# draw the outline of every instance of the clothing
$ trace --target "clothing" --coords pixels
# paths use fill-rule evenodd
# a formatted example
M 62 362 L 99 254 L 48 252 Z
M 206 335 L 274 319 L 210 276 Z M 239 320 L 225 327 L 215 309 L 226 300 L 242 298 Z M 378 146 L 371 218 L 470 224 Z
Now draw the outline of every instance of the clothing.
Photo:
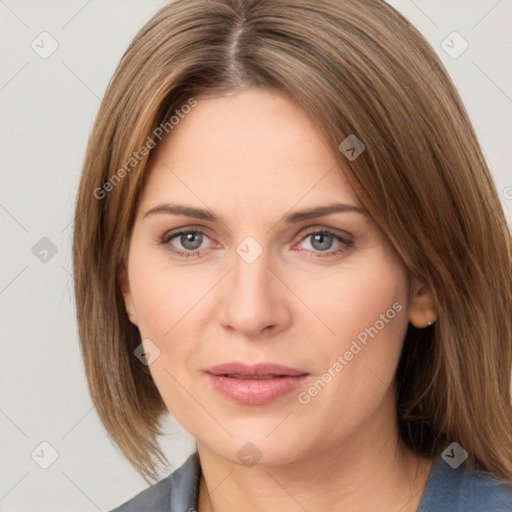
M 512 490 L 503 482 L 482 471 L 471 470 L 460 467 L 453 469 L 440 456 L 433 465 L 417 512 L 512 512 Z M 197 450 L 176 470 L 172 474 L 140 493 L 111 512 L 195 512 L 197 509 L 201 471 Z
M 512 512 L 512 489 L 503 482 L 482 471 L 459 468 L 454 469 L 440 456 L 435 462 L 431 472 L 417 512 Z

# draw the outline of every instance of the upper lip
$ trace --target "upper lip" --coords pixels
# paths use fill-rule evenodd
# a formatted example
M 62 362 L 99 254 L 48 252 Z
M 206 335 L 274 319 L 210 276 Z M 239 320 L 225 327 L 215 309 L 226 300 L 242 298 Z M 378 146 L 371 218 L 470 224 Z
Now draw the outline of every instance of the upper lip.
M 304 375 L 308 374 L 302 370 L 287 367 L 279 364 L 267 362 L 252 365 L 236 362 L 231 362 L 208 367 L 205 371 L 213 375 L 224 375 L 237 374 L 247 376 L 264 376 L 268 375 L 285 376 L 295 376 Z

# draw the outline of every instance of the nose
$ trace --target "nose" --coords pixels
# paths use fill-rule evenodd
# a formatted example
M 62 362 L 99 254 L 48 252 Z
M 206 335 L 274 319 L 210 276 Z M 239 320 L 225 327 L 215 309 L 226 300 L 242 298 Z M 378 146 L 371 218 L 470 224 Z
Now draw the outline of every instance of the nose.
M 286 293 L 286 287 L 271 268 L 267 251 L 263 252 L 256 260 L 249 263 L 235 253 L 234 258 L 233 268 L 224 281 L 220 301 L 220 320 L 224 327 L 238 332 L 249 338 L 255 339 L 271 332 L 275 333 L 287 328 L 291 320 L 291 314 Z

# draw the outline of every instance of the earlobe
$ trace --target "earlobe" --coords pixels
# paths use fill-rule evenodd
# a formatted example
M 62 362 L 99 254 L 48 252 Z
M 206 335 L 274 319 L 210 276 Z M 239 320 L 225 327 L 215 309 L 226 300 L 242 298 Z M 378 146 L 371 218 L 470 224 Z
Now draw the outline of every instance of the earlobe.
M 119 287 L 123 295 L 125 306 L 129 319 L 134 325 L 137 325 L 135 312 L 131 294 L 128 275 L 127 270 L 124 263 L 118 272 L 117 279 Z
M 426 328 L 437 320 L 437 313 L 434 296 L 431 289 L 427 284 L 414 278 L 411 292 L 408 311 L 409 322 L 417 328 Z

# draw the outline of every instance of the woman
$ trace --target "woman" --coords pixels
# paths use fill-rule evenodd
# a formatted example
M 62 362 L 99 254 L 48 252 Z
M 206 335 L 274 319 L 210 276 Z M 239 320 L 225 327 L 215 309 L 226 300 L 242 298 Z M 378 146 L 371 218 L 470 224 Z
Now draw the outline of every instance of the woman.
M 512 510 L 512 411 L 510 394 L 512 362 L 512 274 L 510 233 L 493 182 L 464 107 L 446 71 L 424 38 L 396 11 L 381 0 L 212 0 L 179 0 L 161 9 L 138 34 L 123 57 L 104 98 L 90 139 L 76 206 L 74 256 L 78 325 L 90 391 L 103 424 L 129 461 L 149 482 L 159 479 L 155 463 L 168 461 L 158 444 L 162 417 L 169 411 L 196 440 L 197 451 L 174 473 L 122 505 L 115 511 L 341 510 L 345 511 Z

